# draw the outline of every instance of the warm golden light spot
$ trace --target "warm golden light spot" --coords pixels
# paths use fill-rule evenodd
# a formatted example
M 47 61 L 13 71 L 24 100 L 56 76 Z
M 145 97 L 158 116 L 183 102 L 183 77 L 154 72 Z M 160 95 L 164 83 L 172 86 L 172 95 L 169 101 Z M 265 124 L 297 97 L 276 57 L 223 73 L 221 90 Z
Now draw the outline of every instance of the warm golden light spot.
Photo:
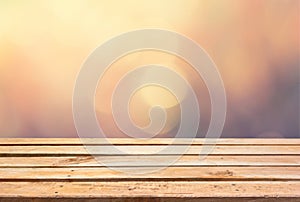
M 166 114 L 166 119 L 165 126 L 159 134 L 164 134 L 169 132 L 175 128 L 180 120 L 180 104 L 177 99 L 175 95 L 174 95 L 165 88 L 155 85 L 151 85 L 140 88 L 136 91 L 132 97 L 129 104 L 129 113 L 132 120 L 134 124 L 135 124 L 139 127 L 144 128 L 148 126 L 151 122 L 150 117 L 150 112 L 151 108 L 159 106 L 161 108 L 165 110 Z

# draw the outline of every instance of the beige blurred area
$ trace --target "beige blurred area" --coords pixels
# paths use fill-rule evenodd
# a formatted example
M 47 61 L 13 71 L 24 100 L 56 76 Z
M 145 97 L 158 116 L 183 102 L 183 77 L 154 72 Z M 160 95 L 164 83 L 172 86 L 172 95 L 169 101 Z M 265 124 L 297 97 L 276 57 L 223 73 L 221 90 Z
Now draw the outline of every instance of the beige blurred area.
M 72 94 L 77 75 L 83 62 L 95 48 L 115 35 L 136 29 L 151 28 L 167 29 L 181 33 L 200 44 L 216 63 L 223 79 L 227 95 L 227 117 L 222 137 L 299 137 L 299 56 L 300 50 L 299 33 L 300 3 L 296 0 L 212 0 L 208 1 L 204 0 L 126 1 L 67 0 L 63 1 L 53 0 L 10 1 L 4 0 L 0 2 L 0 137 L 77 137 L 72 116 Z M 200 104 L 201 118 L 199 137 L 204 135 L 210 120 L 210 102 L 208 92 L 202 80 L 186 62 L 174 56 L 162 52 L 145 51 L 127 55 L 114 63 L 99 83 L 95 98 L 96 111 L 99 122 L 110 137 L 125 137 L 116 127 L 109 107 L 112 90 L 115 84 L 124 74 L 140 65 L 154 63 L 168 66 L 189 81 L 194 88 Z M 149 117 L 144 115 L 150 106 L 157 102 L 166 107 L 170 116 L 161 135 L 163 137 L 173 136 L 179 123 L 180 115 L 178 105 L 180 101 L 164 89 L 151 86 L 136 92 L 129 106 L 133 122 L 142 127 L 149 123 Z
M 129 54 L 119 59 L 110 66 L 98 84 L 95 100 L 95 106 L 99 123 L 107 134 L 116 134 L 117 136 L 126 137 L 126 135 L 119 129 L 114 120 L 112 110 L 112 105 L 113 93 L 119 81 L 125 77 L 128 72 L 133 71 L 140 67 L 153 64 L 166 67 L 178 74 L 190 84 L 194 91 L 199 101 L 199 106 L 202 118 L 201 130 L 199 130 L 202 134 L 207 130 L 210 114 L 210 102 L 209 95 L 204 82 L 201 77 L 188 62 L 174 55 L 158 51 L 140 51 Z M 178 90 L 181 94 L 175 94 L 167 89 L 157 85 L 149 84 L 136 90 L 128 104 L 124 101 L 124 107 L 128 107 L 129 114 L 133 124 L 137 127 L 143 128 L 149 125 L 151 121 L 149 115 L 149 111 L 152 107 L 159 106 L 164 109 L 165 109 L 167 118 L 166 121 L 165 126 L 162 130 L 156 137 L 171 137 L 175 136 L 181 119 L 180 104 L 185 99 L 187 99 L 187 86 L 181 86 Z M 140 78 L 136 78 L 136 80 L 143 81 L 144 79 L 142 75 Z M 169 75 L 163 75 L 167 77 Z

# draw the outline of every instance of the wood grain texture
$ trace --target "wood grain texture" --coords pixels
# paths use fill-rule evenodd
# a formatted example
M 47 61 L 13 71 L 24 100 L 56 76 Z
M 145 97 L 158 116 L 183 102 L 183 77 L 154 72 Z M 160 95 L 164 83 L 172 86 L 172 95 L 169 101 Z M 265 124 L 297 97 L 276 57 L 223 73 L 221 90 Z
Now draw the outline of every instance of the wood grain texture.
M 119 201 L 253 201 L 300 201 L 300 139 L 219 139 L 211 154 L 200 159 L 199 154 L 203 148 L 205 140 L 197 138 L 182 156 L 178 150 L 185 147 L 190 141 L 186 139 L 176 140 L 175 145 L 169 146 L 174 142 L 171 138 L 162 139 L 138 140 L 113 138 L 108 140 L 127 153 L 119 154 L 110 150 L 106 140 L 100 139 L 86 139 L 82 141 L 90 147 L 96 155 L 96 160 L 84 147 L 80 139 L 44 139 L 40 138 L 36 139 L 0 139 L 0 201 L 47 201 L 51 200 L 70 201 Z M 141 171 L 146 171 L 155 167 L 160 171 L 139 175 L 128 175 L 128 170 L 137 169 Z M 179 159 L 166 169 L 166 160 L 172 157 Z M 160 153 L 156 153 L 167 146 L 174 148 L 171 152 L 167 150 Z M 99 165 L 99 160 L 107 165 Z
M 178 181 L 174 182 L 172 181 L 164 182 L 166 181 L 156 182 L 149 181 L 135 182 L 137 181 L 130 182 L 125 182 L 17 182 L 0 182 L 1 191 L 3 197 L 14 197 L 21 196 L 30 197 L 34 196 L 39 197 L 109 197 L 234 197 L 300 197 L 300 182 L 290 182 L 286 181 L 278 182 L 272 182 L 268 181 L 260 182 L 242 182 L 238 181 L 222 182 L 218 182 L 212 181 L 208 182 Z
M 84 181 L 113 181 L 118 180 L 122 181 L 131 180 L 140 180 L 138 181 L 148 180 L 152 181 L 165 180 L 180 181 L 178 180 L 201 181 L 209 180 L 222 181 L 238 180 L 249 181 L 253 180 L 258 181 L 264 181 L 268 180 L 273 181 L 279 180 L 300 181 L 300 173 L 298 167 L 276 167 L 276 169 L 269 167 L 264 168 L 254 167 L 170 167 L 162 169 L 158 172 L 139 175 L 135 175 L 125 174 L 132 169 L 136 169 L 138 168 L 130 168 L 126 167 L 120 168 L 116 171 L 108 168 L 101 168 L 0 168 L 0 174 L 1 178 L 0 181 L 15 180 L 45 180 L 49 181 L 54 180 L 61 181 L 65 180 Z M 137 169 L 148 171 L 146 167 L 141 167 Z
M 27 156 L 31 154 L 34 155 L 58 155 L 56 156 L 65 155 L 107 155 L 111 156 L 118 155 L 151 155 L 155 154 L 166 155 L 176 155 L 181 154 L 186 148 L 185 154 L 190 155 L 197 155 L 202 152 L 203 146 L 191 145 L 190 147 L 177 145 L 173 146 L 158 146 L 154 145 L 148 146 L 149 145 L 139 146 L 132 145 L 130 146 L 118 146 L 118 150 L 112 150 L 110 145 L 103 146 L 88 146 L 89 150 L 88 152 L 84 146 L 0 146 L 0 156 L 19 155 L 23 155 Z M 248 146 L 215 146 L 210 155 L 300 155 L 300 146 L 275 146 L 271 145 L 263 146 L 254 146 L 250 145 Z M 166 147 L 169 150 L 165 150 Z
M 273 166 L 271 167 L 280 166 L 299 166 L 300 162 L 300 155 L 283 156 L 279 155 L 274 155 L 266 156 L 262 155 L 258 156 L 229 155 L 219 156 L 208 156 L 200 161 L 199 155 L 185 155 L 179 156 L 178 160 L 172 165 L 179 167 L 182 166 L 229 166 L 240 166 L 238 167 L 247 166 L 256 166 L 256 167 L 260 166 L 264 167 Z M 0 168 L 11 167 L 104 167 L 92 156 L 66 156 L 56 157 L 42 156 L 44 157 L 29 156 L 25 157 L 21 156 L 22 157 L 0 157 Z M 111 166 L 131 166 L 136 165 L 136 160 L 144 160 L 144 164 L 148 159 L 150 166 L 165 166 L 164 160 L 169 158 L 169 155 L 161 156 L 157 156 L 153 155 L 151 156 L 97 156 L 97 159 Z

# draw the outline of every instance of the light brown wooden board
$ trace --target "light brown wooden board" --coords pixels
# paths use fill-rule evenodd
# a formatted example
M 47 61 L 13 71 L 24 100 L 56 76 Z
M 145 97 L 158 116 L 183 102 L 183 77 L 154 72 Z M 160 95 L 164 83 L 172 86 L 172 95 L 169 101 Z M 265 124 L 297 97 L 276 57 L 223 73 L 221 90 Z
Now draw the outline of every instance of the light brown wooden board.
M 22 139 L 0 139 L 0 201 L 13 200 L 30 200 L 58 198 L 64 201 L 82 200 L 80 201 L 104 199 L 109 202 L 121 199 L 141 201 L 198 201 L 240 201 L 244 200 L 259 201 L 273 200 L 288 201 L 300 201 L 300 139 L 220 139 L 211 154 L 204 159 L 199 159 L 199 154 L 203 147 L 204 139 L 196 139 L 182 157 L 177 151 L 157 154 L 154 153 L 174 141 L 170 139 L 159 139 L 143 140 L 121 139 L 116 138 L 108 140 L 118 146 L 131 155 L 123 154 L 119 156 L 105 149 L 95 152 L 100 160 L 112 168 L 108 168 L 98 163 L 96 159 L 87 152 L 79 139 Z M 131 169 L 147 170 L 156 166 L 165 166 L 164 161 L 172 157 L 179 157 L 177 161 L 171 166 L 152 173 L 140 175 L 130 175 L 125 172 Z M 88 139 L 83 141 L 96 148 L 104 148 L 108 147 L 103 139 Z M 181 139 L 174 148 L 182 148 L 190 141 Z M 140 160 L 145 163 L 139 165 Z
M 22 155 L 34 154 L 49 155 L 87 155 L 91 154 L 100 155 L 154 155 L 152 154 L 169 155 L 167 154 L 174 155 L 180 154 L 195 155 L 200 154 L 203 150 L 203 146 L 194 145 L 190 146 L 158 146 L 154 145 L 136 146 L 133 145 L 129 146 L 118 146 L 118 150 L 111 149 L 113 147 L 108 145 L 106 146 L 88 146 L 89 151 L 83 146 L 0 146 L 0 155 L 11 155 L 15 154 Z M 300 146 L 278 146 L 269 145 L 265 146 L 215 146 L 210 154 L 213 155 L 240 155 L 238 154 L 247 155 L 300 155 Z M 164 150 L 167 148 L 169 150 Z M 185 148 L 187 150 L 184 152 Z
M 158 172 L 143 174 L 129 174 L 128 172 L 136 170 L 137 168 L 129 168 L 122 167 L 117 170 L 113 170 L 108 168 L 0 168 L 0 174 L 1 178 L 0 181 L 19 179 L 20 180 L 45 180 L 49 181 L 54 180 L 66 180 L 73 179 L 71 180 L 102 181 L 107 181 L 119 179 L 123 181 L 130 180 L 170 180 L 174 181 L 183 180 L 198 181 L 213 180 L 217 181 L 234 180 L 238 180 L 249 181 L 253 180 L 258 181 L 264 181 L 268 180 L 272 181 L 279 180 L 300 181 L 300 176 L 299 167 L 276 167 L 276 169 L 269 167 L 264 168 L 254 167 L 171 167 L 162 169 Z M 150 168 L 144 167 L 137 169 L 147 171 Z M 160 170 L 160 167 L 156 168 Z
M 167 155 L 163 156 L 154 156 L 98 156 L 97 160 L 92 156 L 74 156 L 52 157 L 47 156 L 45 157 L 30 157 L 32 156 L 24 157 L 0 157 L 0 168 L 11 167 L 104 167 L 98 161 L 107 163 L 105 165 L 116 166 L 133 166 L 137 164 L 136 161 L 139 160 L 143 160 L 145 164 L 148 159 L 150 166 L 161 166 L 165 165 L 164 160 L 170 158 Z M 263 155 L 257 156 L 244 156 L 234 155 L 216 156 L 212 156 L 208 155 L 205 159 L 200 159 L 198 155 L 186 155 L 182 156 L 178 156 L 179 158 L 178 161 L 174 162 L 173 166 L 220 166 L 257 166 L 255 167 L 262 166 L 266 167 L 268 166 L 272 167 L 279 166 L 300 166 L 300 156 L 282 156 L 278 155 L 264 156 Z
M 4 197 L 14 197 L 21 196 L 30 197 L 34 196 L 39 197 L 98 197 L 102 198 L 109 197 L 300 197 L 300 182 L 291 182 L 287 181 L 277 182 L 266 181 L 262 182 L 250 182 L 248 181 L 244 182 L 238 181 L 224 182 L 208 181 L 210 182 L 176 181 L 177 182 L 169 181 L 155 182 L 149 181 L 129 181 L 125 182 L 17 182 L 0 182 L 1 194 Z

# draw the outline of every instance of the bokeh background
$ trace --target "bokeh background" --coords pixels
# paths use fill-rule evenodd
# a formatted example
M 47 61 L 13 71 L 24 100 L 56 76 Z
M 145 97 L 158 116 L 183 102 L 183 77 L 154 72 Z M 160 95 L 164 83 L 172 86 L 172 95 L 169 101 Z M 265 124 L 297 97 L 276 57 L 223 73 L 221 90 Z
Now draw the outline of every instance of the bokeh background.
M 160 28 L 172 30 L 185 35 L 197 42 L 207 51 L 218 67 L 226 88 L 228 102 L 227 117 L 222 137 L 299 137 L 299 105 L 300 89 L 299 85 L 300 49 L 299 37 L 300 1 L 296 0 L 180 0 L 127 1 L 65 0 L 40 0 L 16 1 L 0 0 L 0 137 L 77 137 L 72 115 L 72 92 L 76 77 L 84 60 L 97 46 L 113 36 L 136 29 L 149 28 Z M 96 96 L 96 108 L 99 121 L 105 127 L 105 131 L 112 137 L 122 136 L 114 126 L 110 111 L 105 107 L 109 102 L 109 95 L 114 84 L 122 75 L 137 65 L 158 62 L 170 66 L 191 82 L 196 89 L 202 111 L 200 137 L 208 126 L 210 115 L 209 97 L 201 78 L 196 78 L 188 64 L 175 57 L 162 53 L 147 51 L 127 56 L 114 63 L 100 83 Z M 166 92 L 149 88 L 140 92 L 131 102 L 132 116 L 137 125 L 147 124 L 148 119 L 140 114 L 146 105 L 142 103 L 149 103 L 156 93 L 163 94 L 158 101 L 173 109 L 168 127 L 162 136 L 172 136 L 176 128 L 178 113 L 174 97 Z M 133 107 L 140 104 L 138 111 Z

